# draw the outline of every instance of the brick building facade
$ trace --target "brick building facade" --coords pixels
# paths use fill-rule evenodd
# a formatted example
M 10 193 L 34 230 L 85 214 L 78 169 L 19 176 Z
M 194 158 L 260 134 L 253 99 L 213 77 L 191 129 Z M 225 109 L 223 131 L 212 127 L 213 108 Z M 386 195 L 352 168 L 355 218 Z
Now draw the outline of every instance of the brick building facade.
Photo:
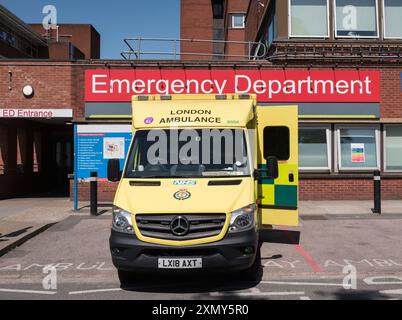
M 372 171 L 380 168 L 383 178 L 383 199 L 402 199 L 402 106 L 400 50 L 402 50 L 402 39 L 384 39 L 383 26 L 377 29 L 378 38 L 340 38 L 335 36 L 336 29 L 329 28 L 328 38 L 290 37 L 288 14 L 290 1 L 253 0 L 249 1 L 203 1 L 182 0 L 181 37 L 217 40 L 261 42 L 267 49 L 266 59 L 250 60 L 228 58 L 231 54 L 255 52 L 261 49 L 255 46 L 250 50 L 243 45 L 228 42 L 224 47 L 212 42 L 202 46 L 188 44 L 181 48 L 182 52 L 208 53 L 213 56 L 182 56 L 181 61 L 128 61 L 60 59 L 56 61 L 0 60 L 0 93 L 2 97 L 0 109 L 28 109 L 61 110 L 60 116 L 50 118 L 12 118 L 0 117 L 0 197 L 9 197 L 63 188 L 73 195 L 73 124 L 130 124 L 129 118 L 91 118 L 88 114 L 89 107 L 103 107 L 88 104 L 85 97 L 85 71 L 95 69 L 111 73 L 121 70 L 153 69 L 162 72 L 167 69 L 186 70 L 206 70 L 210 72 L 216 69 L 237 70 L 279 70 L 285 73 L 295 70 L 310 72 L 317 70 L 361 72 L 365 70 L 373 70 L 380 73 L 380 101 L 376 103 L 327 103 L 300 103 L 301 111 L 318 110 L 300 116 L 300 196 L 301 200 L 372 199 Z M 364 145 L 367 161 L 373 161 L 374 165 L 360 167 L 350 161 L 351 144 Z M 99 185 L 99 201 L 112 200 L 117 184 L 101 181 Z M 78 182 L 78 195 L 80 200 L 88 199 L 90 185 L 86 182 Z M 230 28 L 234 14 L 244 13 L 244 28 Z M 77 43 L 77 47 L 86 57 L 98 54 L 97 49 L 89 50 Z M 331 4 L 328 10 L 328 23 L 332 26 L 334 22 L 333 12 L 336 8 Z M 25 96 L 22 90 L 27 84 L 34 89 L 33 95 Z M 121 104 L 112 102 L 109 108 L 117 108 Z M 297 8 L 301 17 L 306 12 L 302 9 Z M 71 116 L 66 116 L 65 110 L 71 110 Z

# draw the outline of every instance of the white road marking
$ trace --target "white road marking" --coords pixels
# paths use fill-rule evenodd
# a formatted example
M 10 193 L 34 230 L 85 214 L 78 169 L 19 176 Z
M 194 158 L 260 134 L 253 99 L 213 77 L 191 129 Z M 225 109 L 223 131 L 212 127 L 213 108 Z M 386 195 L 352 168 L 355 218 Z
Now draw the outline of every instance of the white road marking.
M 0 288 L 0 292 L 18 293 L 38 294 L 51 295 L 55 294 L 58 292 L 52 291 L 46 291 L 30 290 L 12 289 Z
M 331 286 L 344 287 L 344 285 L 343 284 L 335 283 L 329 283 L 311 282 L 295 282 L 277 281 L 261 281 L 260 283 L 266 284 L 270 284 L 289 285 L 296 285 L 315 286 Z
M 123 291 L 122 290 L 121 288 L 111 288 L 109 289 L 95 289 L 91 290 L 73 291 L 69 292 L 69 295 L 83 294 L 92 293 L 109 292 Z
M 227 296 L 280 296 L 299 295 L 303 295 L 306 293 L 302 292 L 295 292 L 289 291 L 291 292 L 211 292 L 210 295 L 214 297 Z
M 307 296 L 302 296 L 301 295 L 300 300 L 311 300 L 311 298 Z
M 382 294 L 391 294 L 402 295 L 402 289 L 392 289 L 394 290 L 390 289 L 392 290 L 383 290 L 379 292 Z

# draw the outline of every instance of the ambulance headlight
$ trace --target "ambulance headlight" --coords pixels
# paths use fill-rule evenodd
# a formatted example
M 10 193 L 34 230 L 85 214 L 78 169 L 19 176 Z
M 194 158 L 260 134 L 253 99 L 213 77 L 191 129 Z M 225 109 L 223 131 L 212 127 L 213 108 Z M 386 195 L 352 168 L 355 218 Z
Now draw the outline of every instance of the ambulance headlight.
M 113 212 L 113 216 L 112 229 L 119 232 L 128 233 L 133 233 L 133 227 L 131 218 L 131 214 L 128 212 L 116 207 L 114 207 Z
M 256 206 L 255 204 L 251 204 L 240 209 L 239 209 L 232 212 L 231 217 L 229 229 L 229 232 L 237 232 L 249 230 L 255 227 L 255 218 Z

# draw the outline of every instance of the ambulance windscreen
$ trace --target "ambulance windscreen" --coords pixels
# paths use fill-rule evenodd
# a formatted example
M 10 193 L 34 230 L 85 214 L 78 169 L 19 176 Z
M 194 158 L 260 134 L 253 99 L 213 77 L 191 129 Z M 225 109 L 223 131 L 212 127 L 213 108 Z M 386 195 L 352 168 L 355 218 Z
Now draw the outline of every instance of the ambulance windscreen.
M 168 129 L 140 130 L 135 133 L 128 158 L 124 178 L 182 178 L 246 176 L 250 176 L 250 164 L 244 130 L 240 129 Z

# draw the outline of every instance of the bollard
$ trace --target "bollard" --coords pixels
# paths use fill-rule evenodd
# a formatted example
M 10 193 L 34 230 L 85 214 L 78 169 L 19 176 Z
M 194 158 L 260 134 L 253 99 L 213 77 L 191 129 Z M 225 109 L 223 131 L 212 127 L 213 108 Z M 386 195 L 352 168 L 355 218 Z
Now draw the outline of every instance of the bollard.
M 379 170 L 375 170 L 377 171 L 374 171 L 374 180 L 373 178 L 374 186 L 374 207 L 372 210 L 372 212 L 377 214 L 381 214 L 381 174 Z
M 97 205 L 97 172 L 91 172 L 90 175 L 90 211 L 91 215 L 97 215 L 97 210 L 98 212 Z

